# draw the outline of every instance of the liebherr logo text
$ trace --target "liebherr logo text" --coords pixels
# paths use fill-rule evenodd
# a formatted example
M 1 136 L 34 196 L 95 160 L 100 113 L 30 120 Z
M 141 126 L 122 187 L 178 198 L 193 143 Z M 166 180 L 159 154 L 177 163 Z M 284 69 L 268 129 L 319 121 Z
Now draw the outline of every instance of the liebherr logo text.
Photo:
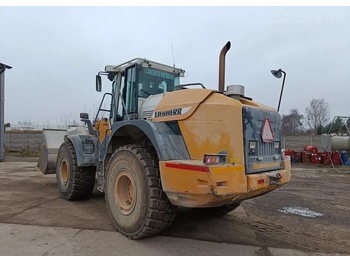
M 182 108 L 177 108 L 179 109 L 175 109 L 166 111 L 155 112 L 155 117 L 163 117 L 167 116 L 180 115 L 182 114 Z

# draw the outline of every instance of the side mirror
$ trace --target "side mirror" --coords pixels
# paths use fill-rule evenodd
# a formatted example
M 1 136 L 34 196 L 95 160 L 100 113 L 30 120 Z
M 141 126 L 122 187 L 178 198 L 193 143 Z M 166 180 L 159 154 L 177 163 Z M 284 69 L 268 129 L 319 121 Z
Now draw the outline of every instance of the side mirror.
M 93 129 L 93 127 L 91 121 L 90 122 L 88 113 L 80 113 L 80 117 L 82 122 L 83 122 L 87 125 L 90 136 L 91 135 L 97 136 L 97 131 Z
M 101 77 L 100 75 L 96 75 L 96 90 L 97 92 L 101 92 L 102 88 L 102 82 Z
M 81 120 L 88 120 L 89 118 L 89 117 L 88 113 L 80 113 L 80 116 Z

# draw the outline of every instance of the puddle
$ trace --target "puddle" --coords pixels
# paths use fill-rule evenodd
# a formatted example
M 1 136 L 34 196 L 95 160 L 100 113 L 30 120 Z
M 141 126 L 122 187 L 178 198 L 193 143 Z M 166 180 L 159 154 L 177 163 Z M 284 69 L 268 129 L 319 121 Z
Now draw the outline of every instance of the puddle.
M 293 214 L 305 217 L 316 217 L 323 216 L 323 214 L 307 209 L 309 208 L 293 207 L 285 207 L 281 210 L 277 210 L 280 212 L 289 214 Z

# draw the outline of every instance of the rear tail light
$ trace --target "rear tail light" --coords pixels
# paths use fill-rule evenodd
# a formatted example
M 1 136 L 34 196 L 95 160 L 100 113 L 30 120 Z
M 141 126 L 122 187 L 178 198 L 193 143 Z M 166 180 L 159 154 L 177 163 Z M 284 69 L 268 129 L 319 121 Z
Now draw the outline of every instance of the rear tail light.
M 203 164 L 204 163 L 208 165 L 223 164 L 225 164 L 227 161 L 227 154 L 204 154 L 203 160 Z
M 259 179 L 258 182 L 258 184 L 264 184 L 265 183 L 265 179 Z

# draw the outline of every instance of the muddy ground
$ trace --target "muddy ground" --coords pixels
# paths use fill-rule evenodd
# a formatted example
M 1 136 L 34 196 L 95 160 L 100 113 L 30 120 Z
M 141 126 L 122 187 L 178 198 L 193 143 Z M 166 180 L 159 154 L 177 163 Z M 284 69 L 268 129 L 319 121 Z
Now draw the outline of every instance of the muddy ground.
M 271 249 L 291 249 L 299 251 L 303 254 L 350 255 L 350 169 L 341 170 L 328 167 L 292 164 L 292 182 L 272 192 L 260 197 L 245 201 L 237 210 L 221 217 L 209 215 L 200 211 L 188 209 L 181 209 L 174 223 L 167 231 L 163 232 L 161 236 L 189 239 L 203 240 L 215 243 L 226 243 L 260 247 L 256 255 L 271 255 Z M 0 164 L 0 223 L 47 226 L 69 228 L 115 231 L 106 209 L 103 194 L 95 191 L 91 199 L 84 201 L 66 201 L 60 198 L 58 194 L 54 175 L 42 175 L 36 165 L 37 158 L 9 158 L 4 162 Z
M 337 169 L 313 166 L 305 166 L 294 164 L 292 168 L 293 175 L 292 180 L 289 184 L 282 188 L 264 196 L 250 200 L 244 203 L 244 208 L 248 215 L 259 240 L 265 242 L 270 246 L 287 247 L 316 252 L 350 254 L 350 169 L 337 168 Z M 299 209 L 293 210 L 298 214 L 280 212 L 280 210 L 284 211 L 290 207 Z M 301 207 L 304 211 L 299 216 Z M 306 212 L 309 210 L 316 213 Z
M 190 235 L 194 238 L 206 239 L 207 236 L 201 238 L 201 228 L 210 224 L 210 231 L 215 232 L 220 226 L 229 230 L 233 223 L 238 234 L 233 237 L 229 232 L 225 233 L 225 229 L 217 237 L 211 236 L 216 241 L 245 244 L 257 244 L 244 232 L 246 228 L 251 228 L 256 236 L 259 244 L 263 247 L 290 248 L 303 251 L 318 252 L 328 254 L 339 254 L 350 255 L 350 169 L 324 167 L 318 166 L 310 166 L 294 164 L 292 168 L 293 175 L 290 183 L 266 195 L 243 202 L 242 206 L 248 217 L 247 221 L 232 217 L 235 211 L 223 217 L 214 219 L 207 217 L 196 217 L 196 211 L 189 220 L 187 214 L 180 214 L 174 226 L 168 233 L 182 235 L 176 232 L 181 228 L 183 233 L 186 228 L 197 227 L 196 233 Z

